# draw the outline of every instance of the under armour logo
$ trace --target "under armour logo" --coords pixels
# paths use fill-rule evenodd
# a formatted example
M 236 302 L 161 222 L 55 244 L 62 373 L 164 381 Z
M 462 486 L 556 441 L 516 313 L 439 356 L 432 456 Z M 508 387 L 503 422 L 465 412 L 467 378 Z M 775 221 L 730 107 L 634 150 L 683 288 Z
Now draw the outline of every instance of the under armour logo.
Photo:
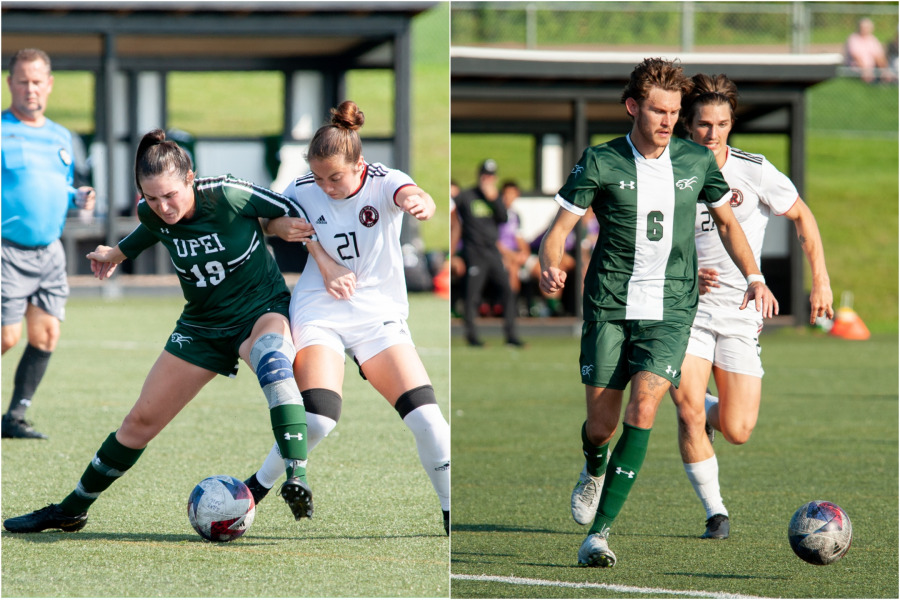
M 584 171 L 584 167 L 581 165 L 576 164 L 571 173 L 577 176 L 581 174 L 580 173 Z
M 594 368 L 594 365 L 583 365 L 581 368 L 581 375 L 584 376 L 591 376 Z
M 288 441 L 293 437 L 295 437 L 299 441 L 303 439 L 303 437 L 301 433 L 299 433 L 294 436 L 289 433 L 286 432 L 284 435 L 284 439 Z
M 678 371 L 671 367 L 671 365 L 667 365 L 666 372 L 668 374 L 672 376 L 673 377 L 675 377 Z
M 620 189 L 625 189 L 626 187 L 629 189 L 634 190 L 635 188 L 635 182 L 630 180 L 627 184 L 623 179 L 619 184 Z
M 319 215 L 321 216 L 317 219 L 316 224 L 327 224 L 327 222 L 324 216 L 325 215 Z
M 633 479 L 635 475 L 635 471 L 625 471 L 620 468 L 622 467 L 617 467 L 615 473 L 618 474 L 623 474 L 628 476 L 628 478 Z
M 168 228 L 160 228 L 160 230 L 162 233 L 169 234 L 170 232 Z
M 177 343 L 181 349 L 183 343 L 190 343 L 192 340 L 192 338 L 188 336 L 185 336 L 179 333 L 173 333 L 170 338 L 172 343 Z
M 688 188 L 693 190 L 692 185 L 697 182 L 697 178 L 698 177 L 694 176 L 689 179 L 683 179 L 676 182 L 676 186 L 680 189 Z

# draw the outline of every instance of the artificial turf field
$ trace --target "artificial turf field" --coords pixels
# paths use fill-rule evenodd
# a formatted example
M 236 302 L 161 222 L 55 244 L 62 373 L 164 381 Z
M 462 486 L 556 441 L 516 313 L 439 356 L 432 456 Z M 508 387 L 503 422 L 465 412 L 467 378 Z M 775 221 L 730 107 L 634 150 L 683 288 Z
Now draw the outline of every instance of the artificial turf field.
M 209 475 L 228 474 L 244 479 L 256 470 L 273 443 L 265 400 L 250 369 L 243 365 L 236 379 L 217 377 L 150 445 L 136 466 L 105 492 L 92 508 L 86 528 L 76 533 L 2 534 L 2 597 L 448 597 L 449 540 L 444 532 L 438 499 L 420 464 L 412 435 L 395 412 L 349 364 L 345 376 L 343 414 L 337 429 L 311 453 L 309 480 L 314 493 L 315 517 L 296 523 L 282 500 L 273 493 L 258 506 L 254 524 L 241 539 L 227 544 L 206 543 L 191 529 L 186 512 L 187 498 L 196 483 Z M 114 302 L 82 298 L 70 299 L 61 340 L 27 418 L 51 438 L 46 441 L 2 440 L 2 516 L 7 519 L 61 500 L 72 489 L 102 440 L 122 422 L 179 314 L 184 300 L 177 296 L 128 298 Z M 411 295 L 410 325 L 419 351 L 434 384 L 442 411 L 448 417 L 449 359 L 449 325 L 446 301 L 431 295 Z M 2 396 L 5 410 L 11 393 L 13 374 L 25 341 L 2 357 Z
M 706 516 L 685 476 L 677 449 L 675 409 L 668 397 L 661 403 L 647 457 L 629 498 L 612 529 L 609 545 L 619 559 L 614 569 L 578 568 L 576 553 L 587 532 L 569 516 L 569 497 L 582 465 L 580 430 L 584 417 L 583 389 L 577 372 L 578 338 L 531 338 L 525 350 L 508 349 L 495 337 L 488 348 L 474 350 L 455 338 L 452 345 L 453 509 L 451 596 L 461 598 L 593 598 L 688 597 L 898 598 L 898 347 L 896 334 L 880 334 L 864 342 L 840 340 L 809 330 L 783 330 L 763 335 L 763 399 L 759 421 L 749 444 L 732 447 L 719 436 L 716 442 L 723 496 L 731 517 L 731 537 L 726 540 L 699 540 Z M 809 566 L 793 554 L 787 540 L 787 526 L 792 513 L 806 501 L 831 500 L 844 508 L 852 521 L 854 536 L 850 552 L 831 566 Z

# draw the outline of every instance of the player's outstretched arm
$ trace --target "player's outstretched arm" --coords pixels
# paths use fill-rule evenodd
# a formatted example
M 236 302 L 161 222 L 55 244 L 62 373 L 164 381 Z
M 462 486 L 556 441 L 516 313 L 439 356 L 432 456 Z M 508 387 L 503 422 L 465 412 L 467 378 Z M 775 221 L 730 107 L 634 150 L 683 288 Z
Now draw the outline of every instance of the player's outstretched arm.
M 429 194 L 417 186 L 406 186 L 399 191 L 395 199 L 396 204 L 400 209 L 414 217 L 421 222 L 429 219 L 434 215 L 436 208 L 435 202 Z
M 85 257 L 91 261 L 91 270 L 95 277 L 101 280 L 108 278 L 114 273 L 118 265 L 127 258 L 121 251 L 118 245 L 111 247 L 100 245 L 93 251 L 87 254 Z
M 539 285 L 542 292 L 549 294 L 556 293 L 564 288 L 567 273 L 559 268 L 565 249 L 565 240 L 580 219 L 579 215 L 560 207 L 557 214 L 541 244 L 539 252 L 539 257 L 541 268 L 541 275 Z
M 761 313 L 764 318 L 770 318 L 779 312 L 778 303 L 771 291 L 764 283 L 751 248 L 729 204 L 726 203 L 716 208 L 710 208 L 710 212 L 715 222 L 718 233 L 729 255 L 744 276 L 748 278 L 748 288 L 744 296 L 740 309 L 745 309 L 752 299 L 757 311 Z M 759 277 L 759 281 L 751 282 L 751 280 Z
M 805 202 L 800 197 L 784 215 L 794 223 L 798 238 L 810 266 L 812 277 L 812 287 L 810 295 L 810 324 L 814 324 L 817 317 L 824 316 L 830 319 L 834 317 L 833 304 L 833 296 L 826 266 L 822 241 L 815 217 Z

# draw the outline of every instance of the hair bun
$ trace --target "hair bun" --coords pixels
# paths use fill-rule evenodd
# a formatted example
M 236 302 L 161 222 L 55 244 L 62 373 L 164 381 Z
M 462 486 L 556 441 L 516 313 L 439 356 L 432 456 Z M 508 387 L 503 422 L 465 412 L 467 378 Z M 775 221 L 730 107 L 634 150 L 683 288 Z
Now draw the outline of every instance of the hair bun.
M 332 125 L 344 129 L 355 131 L 359 129 L 364 125 L 365 119 L 364 113 L 360 111 L 358 105 L 354 102 L 349 100 L 343 102 L 336 108 L 331 109 L 332 116 L 331 121 Z

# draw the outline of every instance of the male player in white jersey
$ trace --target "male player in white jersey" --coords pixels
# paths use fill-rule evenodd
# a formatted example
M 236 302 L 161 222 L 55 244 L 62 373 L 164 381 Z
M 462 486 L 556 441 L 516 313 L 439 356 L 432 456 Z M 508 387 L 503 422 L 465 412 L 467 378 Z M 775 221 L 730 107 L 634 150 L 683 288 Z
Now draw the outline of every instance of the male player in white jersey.
M 763 370 L 760 358 L 759 334 L 763 326 L 763 314 L 735 309 L 743 294 L 743 277 L 715 233 L 716 225 L 708 211 L 698 206 L 695 227 L 695 237 L 699 261 L 700 301 L 682 369 L 682 384 L 670 391 L 678 410 L 679 446 L 686 473 L 706 511 L 707 527 L 701 538 L 721 539 L 729 537 L 729 518 L 720 493 L 717 461 L 711 442 L 716 429 L 732 444 L 746 444 L 756 424 L 760 407 Z M 730 147 L 727 142 L 734 122 L 734 112 L 737 106 L 737 86 L 725 76 L 698 74 L 693 77 L 693 90 L 683 101 L 683 121 L 693 141 L 710 149 L 731 189 L 730 205 L 752 248 L 756 262 L 760 260 L 766 226 L 771 214 L 786 216 L 794 223 L 800 243 L 811 267 L 812 277 L 810 324 L 819 316 L 833 317 L 832 296 L 820 234 L 813 214 L 800 197 L 793 183 L 764 157 Z M 707 387 L 711 371 L 714 375 L 719 398 L 708 394 Z
M 766 316 L 777 311 L 777 303 L 762 280 L 750 248 L 728 204 L 730 192 L 709 150 L 672 136 L 684 95 L 692 86 L 679 65 L 660 59 L 646 59 L 634 69 L 621 99 L 634 123 L 629 135 L 586 150 L 557 196 L 560 209 L 541 245 L 541 290 L 550 294 L 564 287 L 566 275 L 559 267 L 566 237 L 590 206 L 602 227 L 585 276 L 584 311 L 580 365 L 586 391 L 587 419 L 581 431 L 586 463 L 572 495 L 572 515 L 579 524 L 594 522 L 578 553 L 579 565 L 612 568 L 617 558 L 608 545 L 609 528 L 624 504 L 645 457 L 651 428 L 660 402 L 670 385 L 677 385 L 698 298 L 693 225 L 697 203 L 702 202 L 711 212 L 723 241 L 749 281 L 741 309 L 751 302 Z M 618 425 L 624 388 L 631 383 L 631 394 L 625 410 L 622 435 L 608 458 L 608 447 Z

